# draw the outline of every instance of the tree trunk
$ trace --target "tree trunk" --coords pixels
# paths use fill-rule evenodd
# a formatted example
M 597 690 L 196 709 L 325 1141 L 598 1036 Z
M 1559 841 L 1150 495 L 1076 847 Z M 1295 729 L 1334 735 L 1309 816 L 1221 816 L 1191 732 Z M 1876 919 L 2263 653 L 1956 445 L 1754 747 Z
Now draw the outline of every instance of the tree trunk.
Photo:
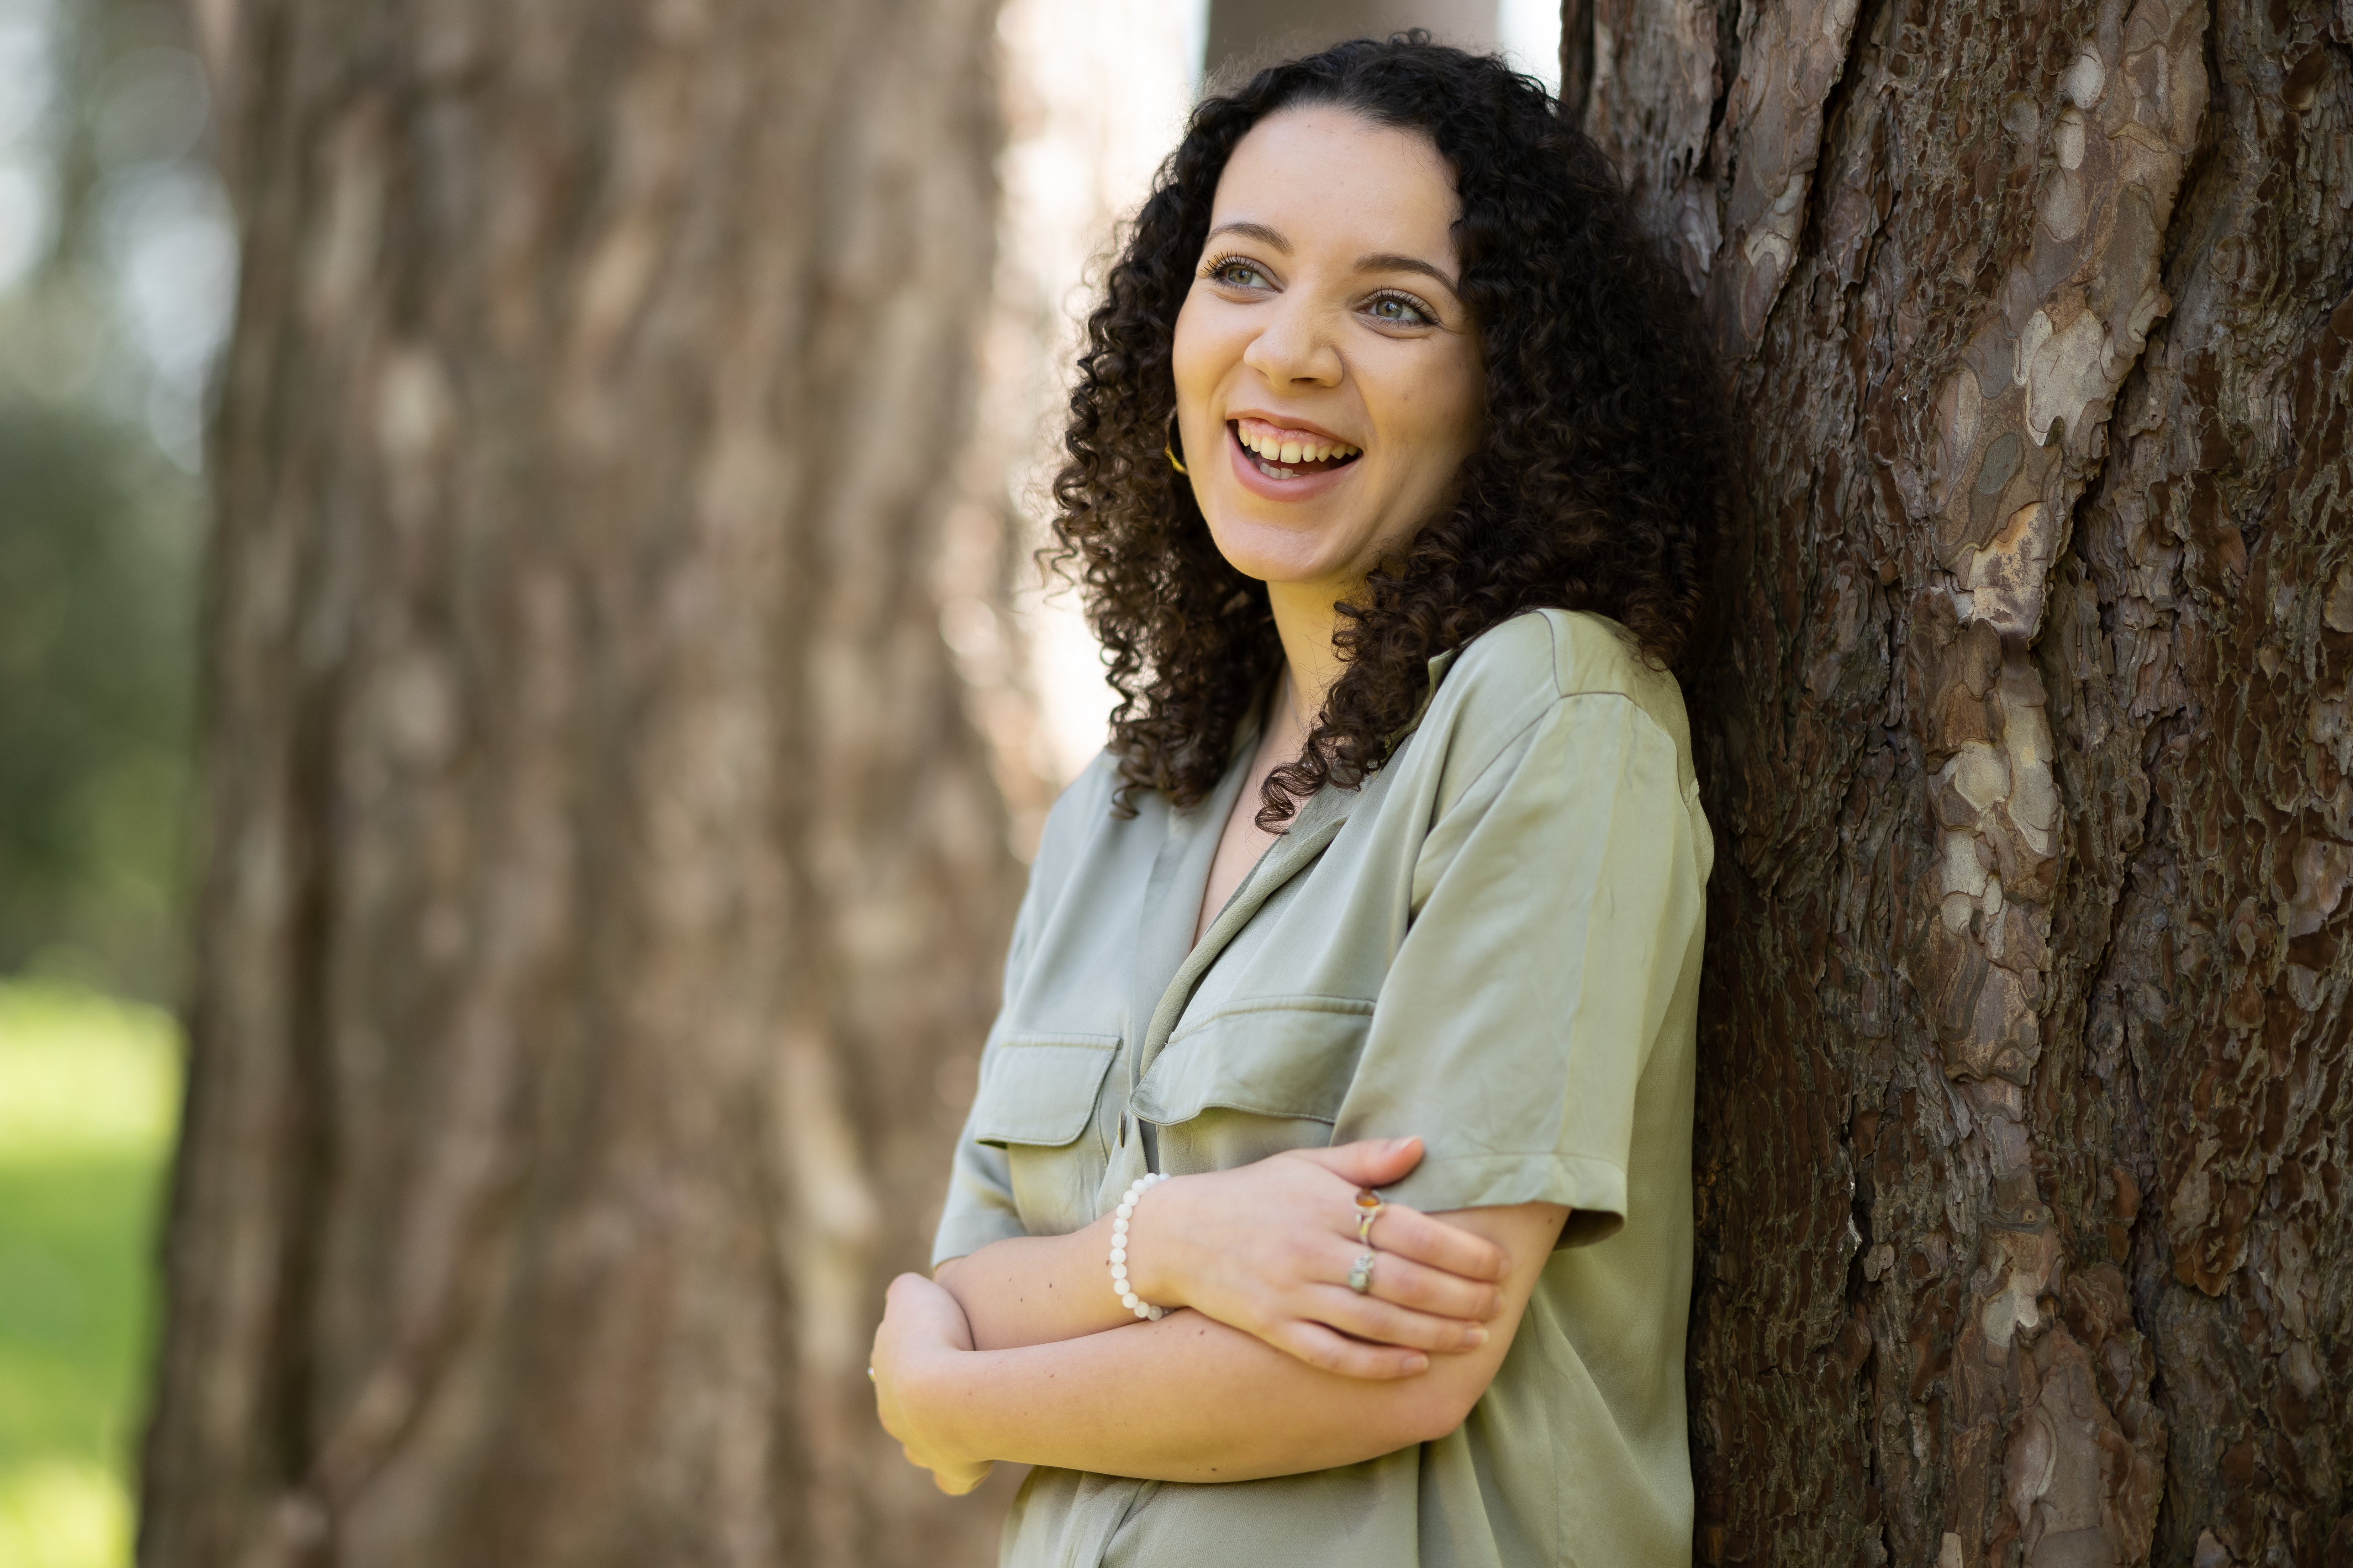
M 955 512 L 993 251 L 993 0 L 523 4 L 523 0 L 256 0 L 206 9 L 220 47 L 246 268 L 212 453 L 216 519 L 208 613 L 209 764 L 190 1096 L 167 1248 L 169 1310 L 146 1462 L 141 1559 L 148 1566 L 926 1563 L 988 1556 L 995 1512 L 941 1500 L 876 1426 L 862 1366 L 883 1282 L 923 1259 L 1019 883 L 1001 796 L 942 638 L 934 558 Z
M 2347 439 L 2353 353 L 2353 11 L 2261 0 L 2083 0 L 1989 10 L 1965 0 L 1577 0 L 1564 26 L 1575 107 L 1643 191 L 1702 296 L 1727 357 L 1739 422 L 1740 517 L 1725 578 L 1710 787 L 1720 833 L 1698 1147 L 1703 1224 L 1691 1368 L 1705 1562 L 1935 1565 L 2353 1563 L 2353 1228 L 2346 1185 L 2353 807 L 2353 582 Z
M 1493 47 L 1498 26 L 1498 0 L 1208 0 L 1205 62 L 1208 77 L 1238 75 L 1245 67 L 1317 50 L 1347 38 L 1386 36 L 1407 27 L 1428 27 L 1442 41 L 1476 48 Z

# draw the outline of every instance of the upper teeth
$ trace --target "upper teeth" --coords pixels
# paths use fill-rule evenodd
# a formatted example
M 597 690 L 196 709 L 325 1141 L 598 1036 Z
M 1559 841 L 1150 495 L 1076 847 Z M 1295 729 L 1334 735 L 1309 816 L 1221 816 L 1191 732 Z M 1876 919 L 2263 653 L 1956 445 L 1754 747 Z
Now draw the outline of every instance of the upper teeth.
M 1238 423 L 1239 437 L 1244 446 L 1266 460 L 1286 464 L 1328 460 L 1356 456 L 1360 449 L 1346 443 L 1328 442 L 1306 433 L 1243 420 Z

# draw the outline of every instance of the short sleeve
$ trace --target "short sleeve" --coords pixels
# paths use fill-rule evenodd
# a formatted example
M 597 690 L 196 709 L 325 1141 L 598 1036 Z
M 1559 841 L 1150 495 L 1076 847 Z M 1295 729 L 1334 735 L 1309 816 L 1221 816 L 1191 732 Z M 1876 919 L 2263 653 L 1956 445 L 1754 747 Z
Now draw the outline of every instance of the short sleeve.
M 933 1247 L 931 1267 L 970 1254 L 993 1242 L 1026 1236 L 1016 1207 L 1008 1152 L 1003 1147 L 979 1142 L 974 1120 L 981 1102 L 977 1095 L 957 1139 L 948 1191 Z M 1059 800 L 1050 817 L 1010 939 L 1001 995 L 1008 999 L 1019 994 L 1038 930 L 1068 868 L 1057 850 L 1082 790 L 1076 784 Z M 979 1071 L 986 1075 L 995 1044 L 986 1047 Z
M 1629 1154 L 1639 1086 L 1703 931 L 1705 856 L 1676 741 L 1632 698 L 1611 691 L 1559 697 L 1438 813 L 1416 861 L 1413 917 L 1377 1002 L 1373 1025 L 1334 1134 L 1335 1142 L 1419 1133 L 1428 1149 L 1422 1163 L 1388 1195 L 1427 1212 L 1549 1200 L 1576 1210 L 1560 1245 L 1581 1245 L 1613 1235 L 1627 1220 Z
M 994 1242 L 1027 1235 L 1015 1208 L 1007 1150 L 976 1142 L 970 1114 L 957 1142 L 948 1193 L 932 1251 L 931 1267 L 934 1269 L 948 1260 L 968 1255 Z

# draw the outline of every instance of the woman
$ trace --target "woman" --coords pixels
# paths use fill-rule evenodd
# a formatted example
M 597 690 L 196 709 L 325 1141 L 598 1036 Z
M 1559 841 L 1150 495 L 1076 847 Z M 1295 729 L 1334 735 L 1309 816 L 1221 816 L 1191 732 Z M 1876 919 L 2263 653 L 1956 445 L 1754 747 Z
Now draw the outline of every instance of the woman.
M 1718 500 L 1714 384 L 1683 286 L 1654 256 L 1602 157 L 1502 64 L 1402 35 L 1281 65 L 1196 110 L 1093 313 L 1057 498 L 1122 702 L 1110 750 L 1056 805 L 1036 863 L 935 1251 L 936 1279 L 895 1281 L 872 1359 L 884 1424 L 946 1490 L 968 1490 L 999 1458 L 1035 1465 L 1006 1530 L 1008 1564 L 1687 1563 L 1692 1516 L 1682 1373 L 1691 1251 L 1690 1126 L 1703 889 L 1712 854 L 1672 664 L 1690 641 Z

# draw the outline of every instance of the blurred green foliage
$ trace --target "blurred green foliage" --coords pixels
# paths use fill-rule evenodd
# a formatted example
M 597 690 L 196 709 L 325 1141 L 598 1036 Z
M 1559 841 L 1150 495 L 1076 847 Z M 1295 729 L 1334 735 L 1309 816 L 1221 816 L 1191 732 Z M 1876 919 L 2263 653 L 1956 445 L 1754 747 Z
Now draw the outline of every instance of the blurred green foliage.
M 53 982 L 0 984 L 0 1563 L 14 1568 L 117 1568 L 129 1562 L 134 1446 L 153 1333 L 152 1243 L 180 1089 L 177 1036 L 166 1014 Z
M 0 183 L 11 198 L 0 264 L 0 1568 L 123 1568 L 131 1560 L 135 1447 L 153 1344 L 158 1220 L 180 1089 L 177 1035 L 165 1012 L 102 994 L 177 999 L 185 894 L 197 563 L 201 545 L 200 440 L 204 394 L 235 273 L 224 199 L 206 163 L 209 108 L 183 0 L 0 0 Z
M 0 973 L 37 966 L 129 994 L 161 999 L 176 988 L 177 908 L 182 885 L 192 691 L 196 483 L 161 458 L 143 432 L 120 426 L 97 410 L 23 399 L 0 404 Z
M 17 241 L 0 285 L 0 975 L 44 973 L 156 1001 L 178 996 L 195 674 L 194 615 L 202 500 L 197 435 L 210 351 L 220 320 L 220 197 L 206 160 L 209 102 L 179 0 L 0 0 L 0 168 L 16 183 Z

